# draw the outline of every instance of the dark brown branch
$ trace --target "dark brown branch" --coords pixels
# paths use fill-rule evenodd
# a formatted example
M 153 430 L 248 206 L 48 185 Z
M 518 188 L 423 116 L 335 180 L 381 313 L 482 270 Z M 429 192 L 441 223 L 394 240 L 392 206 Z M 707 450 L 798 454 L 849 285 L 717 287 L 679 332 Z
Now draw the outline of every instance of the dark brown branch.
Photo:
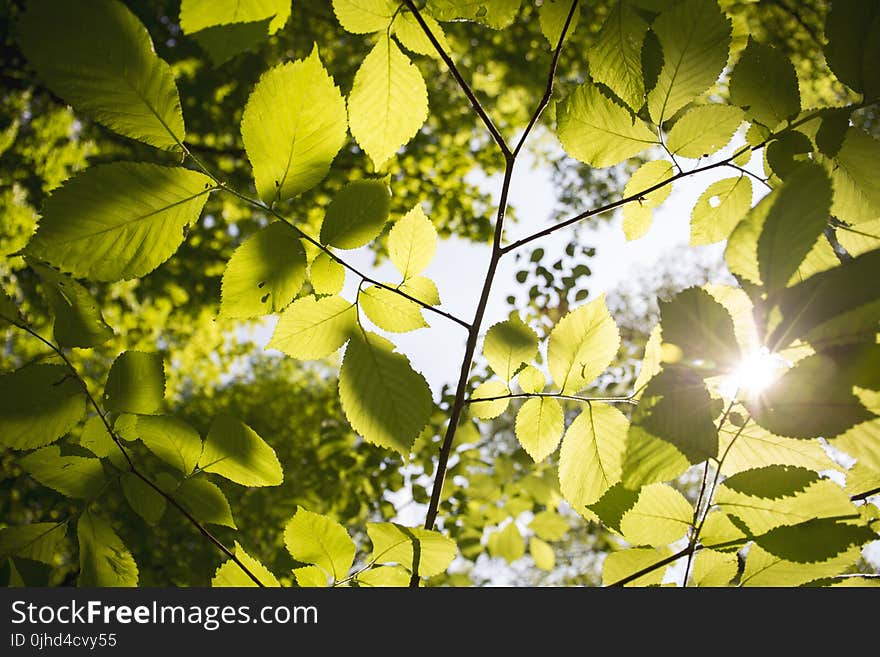
M 565 38 L 578 5 L 579 0 L 573 0 L 561 33 L 561 37 L 554 50 L 547 82 L 543 95 L 527 126 L 515 147 L 513 151 L 513 156 L 516 157 L 524 145 L 531 131 L 551 99 L 559 60 Z
M 456 65 L 447 52 L 443 48 L 425 21 L 413 0 L 404 0 L 405 4 L 412 13 L 425 34 L 449 69 L 454 78 L 468 99 L 472 107 L 479 117 L 504 155 L 508 158 L 512 152 L 501 134 L 492 121 L 471 88 L 462 76 Z
M 238 557 L 195 518 L 172 496 L 159 487 L 139 471 L 118 436 L 112 428 L 94 397 L 89 390 L 85 381 L 60 347 L 45 338 L 25 324 L 0 315 L 0 319 L 5 320 L 19 329 L 29 334 L 47 346 L 60 357 L 66 366 L 82 388 L 87 398 L 104 425 L 111 438 L 121 452 L 129 467 L 130 472 L 141 480 L 161 496 L 174 507 L 207 539 L 225 555 L 233 561 L 257 586 L 265 586 L 255 575 Z
M 700 549 L 702 546 L 695 546 L 688 545 L 687 547 L 678 552 L 638 571 L 615 582 L 607 586 L 610 588 L 621 587 L 631 582 L 660 568 L 670 564 L 683 557 L 687 556 Z
M 873 489 L 851 496 L 850 501 L 857 501 L 864 500 L 874 495 L 880 494 L 880 487 L 878 487 Z

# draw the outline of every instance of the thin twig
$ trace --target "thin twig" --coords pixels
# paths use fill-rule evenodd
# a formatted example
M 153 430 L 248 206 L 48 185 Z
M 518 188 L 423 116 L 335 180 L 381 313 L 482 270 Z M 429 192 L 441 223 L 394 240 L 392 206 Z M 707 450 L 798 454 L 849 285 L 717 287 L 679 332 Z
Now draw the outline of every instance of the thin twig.
M 167 493 L 138 470 L 128 452 L 124 447 L 121 440 L 112 428 L 84 380 L 61 348 L 45 338 L 25 324 L 15 321 L 1 314 L 0 319 L 3 319 L 42 342 L 61 358 L 83 390 L 87 398 L 104 425 L 109 435 L 121 452 L 129 467 L 129 471 L 140 479 L 173 506 L 207 539 L 229 558 L 253 581 L 260 587 L 265 586 L 255 575 L 238 557 L 195 518 L 172 496 Z
M 464 79 L 451 57 L 444 49 L 435 36 L 412 0 L 403 0 L 412 13 L 423 31 L 449 69 L 452 75 L 468 99 L 472 107 L 482 121 L 503 154 L 508 157 L 513 153 L 469 85 Z
M 631 397 L 586 397 L 575 395 L 570 395 L 555 393 L 512 393 L 508 394 L 484 398 L 475 398 L 471 397 L 466 399 L 464 403 L 469 404 L 481 402 L 488 402 L 507 399 L 530 398 L 550 398 L 566 400 L 587 403 L 625 403 L 635 405 L 638 403 Z
M 743 174 L 747 175 L 757 180 L 770 190 L 774 189 L 773 188 L 766 179 L 758 175 L 753 172 L 746 169 L 728 161 L 727 166 L 736 170 Z

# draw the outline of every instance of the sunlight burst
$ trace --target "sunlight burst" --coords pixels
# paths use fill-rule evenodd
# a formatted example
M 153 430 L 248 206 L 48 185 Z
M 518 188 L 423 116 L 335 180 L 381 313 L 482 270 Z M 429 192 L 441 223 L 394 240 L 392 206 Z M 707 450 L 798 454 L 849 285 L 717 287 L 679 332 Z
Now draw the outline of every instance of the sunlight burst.
M 790 364 L 778 354 L 771 353 L 765 346 L 746 356 L 732 373 L 726 377 L 720 389 L 723 396 L 732 399 L 738 392 L 742 392 L 749 396 L 756 396 L 773 384 Z

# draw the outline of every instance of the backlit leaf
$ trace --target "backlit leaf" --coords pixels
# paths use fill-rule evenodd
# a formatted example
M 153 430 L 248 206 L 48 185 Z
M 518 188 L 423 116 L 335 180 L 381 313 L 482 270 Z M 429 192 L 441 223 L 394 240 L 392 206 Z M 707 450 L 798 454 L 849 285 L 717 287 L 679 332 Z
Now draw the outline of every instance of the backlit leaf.
M 327 209 L 320 235 L 322 243 L 344 249 L 354 249 L 365 245 L 379 235 L 387 220 L 390 207 L 390 193 L 386 184 L 378 180 L 361 180 L 350 183 L 338 192 Z
M 622 413 L 611 405 L 590 404 L 572 423 L 566 431 L 562 443 L 559 460 L 559 474 L 560 488 L 564 497 L 574 509 L 580 509 L 587 505 L 595 503 L 609 488 L 621 479 L 622 461 L 629 422 Z
M 673 126 L 668 135 L 667 146 L 674 154 L 689 158 L 700 158 L 713 154 L 728 144 L 743 120 L 743 112 L 735 107 L 719 104 L 698 106 L 687 111 Z
M 552 571 L 555 567 L 556 562 L 555 553 L 552 547 L 547 543 L 539 538 L 533 536 L 529 538 L 529 552 L 533 559 L 537 568 L 548 572 Z
M 346 577 L 353 563 L 356 550 L 355 545 L 345 528 L 337 522 L 325 516 L 311 512 L 298 506 L 296 513 L 286 526 L 284 532 L 285 545 L 293 558 L 300 562 L 317 565 L 323 569 L 336 580 Z
M 510 522 L 503 529 L 496 531 L 489 535 L 487 545 L 490 555 L 497 558 L 502 558 L 509 563 L 513 563 L 521 558 L 525 555 L 525 542 L 515 523 Z
M 11 556 L 17 556 L 52 565 L 58 543 L 66 536 L 66 523 L 43 522 L 45 523 L 32 523 L 24 525 L 10 526 L 0 529 L 0 558 L 4 559 Z
M 224 317 L 245 318 L 257 317 L 280 311 L 292 301 L 303 285 L 306 275 L 306 253 L 294 230 L 282 222 L 275 222 L 255 233 L 236 249 L 229 261 L 222 279 L 220 315 Z
M 127 280 L 145 275 L 167 260 L 180 246 L 190 225 L 198 219 L 213 184 L 210 178 L 198 172 L 146 163 L 115 162 L 91 167 L 70 179 L 47 199 L 39 226 L 27 249 L 29 253 L 77 276 L 99 281 Z
M 138 585 L 138 567 L 130 552 L 106 520 L 87 509 L 80 517 L 77 523 L 77 533 L 79 549 L 79 562 L 80 570 L 76 585 L 82 587 L 132 587 Z
M 82 388 L 66 367 L 60 365 L 38 364 L 27 366 L 13 372 L 0 375 L 0 444 L 13 449 L 32 449 L 52 443 L 72 429 L 85 413 L 85 398 Z
M 635 545 L 661 546 L 675 541 L 685 534 L 693 519 L 693 507 L 681 493 L 667 484 L 658 483 L 643 487 L 634 506 L 623 515 L 620 526 L 621 532 L 626 540 Z
M 398 8 L 398 3 L 393 0 L 333 0 L 333 10 L 340 24 L 345 30 L 357 34 L 364 34 L 386 30 L 389 26 L 394 15 Z
M 423 376 L 413 370 L 406 356 L 394 352 L 394 345 L 386 339 L 372 333 L 356 332 L 346 350 L 340 372 L 339 391 L 342 408 L 353 429 L 370 443 L 394 450 L 404 455 L 408 454 L 415 440 L 429 420 L 433 407 L 431 392 Z
M 396 563 L 422 577 L 432 577 L 444 572 L 458 553 L 456 543 L 439 532 L 420 528 L 410 528 L 394 523 L 367 523 L 367 531 L 373 547 L 370 560 L 379 563 Z
M 347 126 L 346 106 L 341 93 L 324 67 L 316 47 L 306 59 L 279 64 L 262 75 L 249 98 L 242 115 L 241 132 L 244 145 L 253 168 L 257 192 L 264 202 L 289 199 L 317 185 L 327 174 L 334 158 L 345 143 Z
M 579 392 L 608 367 L 616 355 L 620 344 L 619 331 L 605 304 L 605 297 L 603 295 L 593 301 L 583 305 L 570 312 L 561 319 L 550 333 L 548 341 L 548 365 L 551 376 L 563 393 L 570 394 Z
M 539 23 L 543 34 L 552 48 L 556 48 L 572 7 L 572 0 L 549 0 L 542 4 L 539 10 Z M 580 5 L 574 7 L 574 11 L 568 29 L 566 38 L 576 29 L 580 14 Z
M 428 101 L 426 84 L 419 70 L 388 36 L 382 36 L 364 60 L 355 76 L 353 87 L 348 101 L 349 121 L 351 132 L 358 144 L 371 159 L 376 170 L 381 170 L 400 148 L 409 142 L 421 128 L 428 116 Z
M 211 582 L 211 587 L 256 587 L 257 585 L 251 578 L 240 566 L 230 559 L 222 564 L 217 570 Z M 267 587 L 279 587 L 280 584 L 275 576 L 259 561 L 247 553 L 236 540 L 234 548 L 235 555 L 262 584 Z
M 562 436 L 564 421 L 563 411 L 558 401 L 552 398 L 542 397 L 528 399 L 522 406 L 516 416 L 515 431 L 518 441 L 535 462 L 539 463 L 555 450 Z
M 164 149 L 176 149 L 185 136 L 181 105 L 171 68 L 157 56 L 148 32 L 133 13 L 118 0 L 66 0 L 60 3 L 53 0 L 36 0 L 30 3 L 18 22 L 19 42 L 29 62 L 52 90 L 76 108 L 118 133 Z
M 58 445 L 51 445 L 31 453 L 19 460 L 21 467 L 37 481 L 45 486 L 53 489 L 68 497 L 80 499 L 91 499 L 100 492 L 105 483 L 104 472 L 99 459 L 74 456 L 62 456 Z
M 399 333 L 412 331 L 429 326 L 422 314 L 421 306 L 390 289 L 373 285 L 363 289 L 358 297 L 360 307 L 369 319 L 380 328 L 387 331 Z
M 740 351 L 735 334 L 733 321 L 727 310 L 706 291 L 700 288 L 693 287 L 680 292 L 668 302 L 659 301 L 661 331 L 663 344 L 675 345 L 681 352 L 682 360 L 686 362 L 701 362 L 703 367 L 729 367 L 735 365 L 740 360 Z
M 428 7 L 431 12 L 437 19 L 445 21 L 460 18 L 475 20 L 494 29 L 502 29 L 507 27 L 512 23 L 520 8 L 521 0 L 429 0 Z
M 338 350 L 350 337 L 356 326 L 357 313 L 355 305 L 338 296 L 321 297 L 307 296 L 297 300 L 286 309 L 280 317 L 268 347 L 277 349 L 294 358 L 303 359 L 316 359 L 328 356 Z
M 283 480 L 283 472 L 274 450 L 250 427 L 234 417 L 227 415 L 219 415 L 214 421 L 206 438 L 199 463 L 202 470 L 219 475 L 244 486 L 273 486 L 281 484 Z
M 510 400 L 507 398 L 484 402 L 477 402 L 472 400 L 488 399 L 510 395 L 508 387 L 501 381 L 493 380 L 482 383 L 474 390 L 470 407 L 472 413 L 475 417 L 485 420 L 492 419 L 499 416 L 507 409 Z
M 105 323 L 100 307 L 91 294 L 85 287 L 70 277 L 50 268 L 31 261 L 30 266 L 38 273 L 44 284 L 44 292 L 55 317 L 53 330 L 56 342 L 61 346 L 87 348 L 104 343 L 114 335 L 113 329 Z
M 161 459 L 186 475 L 190 474 L 198 462 L 202 451 L 202 441 L 199 433 L 186 422 L 174 416 L 141 416 L 137 418 L 136 429 L 137 435 L 148 449 Z
M 747 115 L 770 128 L 774 128 L 777 124 L 798 114 L 800 110 L 800 96 L 797 77 L 793 64 L 781 51 L 750 38 L 747 46 L 731 74 L 729 88 L 731 102 L 743 108 Z
M 182 31 L 187 34 L 192 34 L 213 26 L 258 21 L 264 19 L 272 19 L 268 30 L 273 33 L 284 27 L 291 13 L 291 0 L 249 0 L 245 2 L 238 0 L 182 0 L 179 20 Z
M 602 566 L 602 582 L 604 586 L 610 586 L 659 562 L 671 554 L 667 547 L 661 548 L 636 548 L 613 552 L 606 557 Z M 629 582 L 624 586 L 638 587 L 659 585 L 662 581 L 665 573 L 665 568 L 657 568 Z
M 641 120 L 632 115 L 630 111 L 607 96 L 596 86 L 588 82 L 577 88 L 559 104 L 557 111 L 558 136 L 565 151 L 571 156 L 587 164 L 597 167 L 610 167 L 636 155 L 657 142 L 657 137 Z
M 134 474 L 130 472 L 125 472 L 120 479 L 122 489 L 125 497 L 132 509 L 150 525 L 157 525 L 165 511 L 166 505 L 165 498 Z
M 394 20 L 393 27 L 393 33 L 402 46 L 413 53 L 428 56 L 440 60 L 440 54 L 426 34 L 412 13 L 407 11 L 401 11 Z M 444 52 L 450 53 L 452 49 L 440 24 L 429 15 L 423 14 L 422 17 Z
M 656 84 L 648 95 L 648 107 L 650 115 L 657 125 L 671 117 L 680 109 L 715 83 L 726 64 L 731 35 L 730 22 L 714 0 L 684 0 L 661 13 L 651 26 L 659 41 L 663 55 L 663 64 Z
M 623 206 L 623 224 L 624 232 L 628 240 L 634 240 L 643 237 L 650 228 L 653 216 L 653 210 L 661 205 L 668 197 L 672 190 L 672 184 L 666 184 L 653 191 L 642 194 L 634 201 L 630 202 Z M 623 197 L 628 198 L 669 179 L 673 176 L 673 163 L 663 160 L 653 160 L 642 165 L 632 176 L 624 188 Z
M 418 204 L 396 222 L 388 234 L 388 251 L 392 262 L 405 279 L 409 279 L 416 275 L 421 274 L 430 263 L 436 253 L 438 236 L 435 228 L 422 209 Z
M 126 351 L 118 356 L 111 367 L 105 386 L 104 397 L 104 404 L 107 409 L 121 413 L 151 414 L 157 411 L 163 403 L 165 388 L 165 377 L 163 360 L 160 354 L 135 351 Z
M 712 183 L 698 199 L 691 214 L 691 224 L 690 241 L 691 247 L 714 243 L 726 239 L 751 207 L 752 195 L 752 183 L 748 176 L 743 175 L 737 178 L 727 178 Z
M 871 0 L 851 0 L 847 2 L 831 2 L 825 29 L 827 40 L 824 51 L 828 65 L 839 79 L 857 92 L 864 92 L 868 98 L 875 96 L 880 86 L 876 61 L 867 57 L 870 44 L 880 39 L 880 12 L 875 2 Z
M 225 526 L 235 529 L 237 528 L 232 515 L 231 507 L 221 489 L 214 483 L 203 477 L 186 479 L 174 493 L 175 498 L 200 522 Z
M 649 26 L 639 13 L 627 4 L 619 1 L 612 7 L 593 46 L 588 53 L 590 73 L 595 81 L 604 84 L 609 88 L 634 111 L 638 111 L 645 103 L 645 86 L 642 69 L 642 48 Z M 569 4 L 561 0 L 557 0 L 556 5 L 565 5 Z
M 495 324 L 487 331 L 483 346 L 483 352 L 490 366 L 503 380 L 508 381 L 512 379 L 520 365 L 527 363 L 534 358 L 538 350 L 538 336 L 520 318 L 518 314 L 514 314 L 508 320 Z
M 702 587 L 723 587 L 728 585 L 736 575 L 738 570 L 738 560 L 736 554 L 725 553 L 704 549 L 697 553 L 694 558 L 692 576 L 694 585 Z

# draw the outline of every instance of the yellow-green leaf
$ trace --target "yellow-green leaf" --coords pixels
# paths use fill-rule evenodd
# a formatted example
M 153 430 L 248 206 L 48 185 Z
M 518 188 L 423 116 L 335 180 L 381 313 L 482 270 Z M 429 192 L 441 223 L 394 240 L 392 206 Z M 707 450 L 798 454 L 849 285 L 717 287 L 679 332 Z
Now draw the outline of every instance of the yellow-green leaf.
M 517 373 L 517 380 L 520 387 L 525 393 L 530 393 L 534 394 L 543 392 L 546 385 L 546 378 L 543 372 L 531 365 L 527 365 Z
M 701 158 L 713 154 L 727 145 L 743 121 L 743 111 L 736 107 L 718 104 L 694 107 L 685 113 L 674 125 L 668 134 L 667 146 L 674 154 L 689 158 Z
M 390 208 L 390 193 L 386 184 L 378 180 L 360 180 L 350 183 L 338 192 L 327 209 L 321 229 L 320 238 L 323 244 L 345 249 L 353 249 L 366 245 L 379 235 L 387 220 Z
M 453 561 L 458 551 L 456 543 L 439 532 L 420 528 L 410 528 L 394 523 L 367 523 L 367 532 L 372 543 L 373 549 L 369 559 L 381 564 L 396 563 L 421 577 L 431 577 L 443 573 Z
M 240 566 L 230 559 L 225 562 L 217 569 L 211 583 L 211 587 L 256 587 L 257 585 L 251 578 Z M 235 555 L 260 582 L 266 587 L 280 587 L 278 580 L 261 562 L 247 553 L 236 540 L 234 548 Z
M 510 522 L 503 529 L 496 531 L 489 535 L 487 545 L 489 552 L 493 557 L 505 559 L 508 563 L 512 563 L 525 556 L 525 542 L 520 532 L 515 523 Z
M 495 399 L 491 401 L 481 402 L 475 401 L 481 399 L 491 399 L 497 397 L 503 397 L 511 394 L 508 388 L 502 381 L 494 380 L 490 380 L 482 383 L 475 389 L 471 398 L 470 410 L 473 415 L 479 419 L 488 420 L 499 416 L 507 409 L 509 402 L 509 398 Z
M 204 471 L 219 475 L 244 486 L 273 486 L 281 484 L 283 480 L 283 472 L 274 450 L 250 427 L 234 417 L 223 414 L 215 418 L 205 441 L 199 464 Z
M 493 325 L 486 333 L 483 348 L 483 352 L 491 368 L 505 381 L 511 381 L 520 365 L 529 362 L 538 352 L 538 336 L 521 319 L 518 314 L 514 314 L 507 320 Z
M 611 9 L 594 44 L 588 53 L 590 73 L 594 80 L 607 86 L 634 111 L 638 111 L 645 103 L 645 84 L 642 69 L 642 51 L 645 38 L 649 28 L 648 24 L 636 10 L 623 2 L 617 2 Z M 557 5 L 568 4 L 558 0 Z
M 308 296 L 298 299 L 285 310 L 279 319 L 268 347 L 277 349 L 294 358 L 303 359 L 316 359 L 331 355 L 341 347 L 350 337 L 356 326 L 357 313 L 355 305 L 336 295 L 319 298 Z
M 747 176 L 743 175 L 737 178 L 722 179 L 711 184 L 699 197 L 691 213 L 690 245 L 697 246 L 714 243 L 726 239 L 752 206 L 752 184 Z
M 373 285 L 363 289 L 359 296 L 359 305 L 369 319 L 381 329 L 391 332 L 399 333 L 412 331 L 429 326 L 422 314 L 421 306 L 390 289 Z
M 432 260 L 437 250 L 437 232 L 430 220 L 425 214 L 420 205 L 416 205 L 399 220 L 395 223 L 389 233 L 388 240 L 388 247 L 390 259 L 405 280 L 422 273 Z
M 707 548 L 697 553 L 694 558 L 692 574 L 692 581 L 695 586 L 706 587 L 726 587 L 736 575 L 738 568 L 738 560 L 736 554 L 716 552 Z
M 608 554 L 602 564 L 602 582 L 604 586 L 612 585 L 653 565 L 660 562 L 671 554 L 670 549 L 665 548 L 633 548 Z M 660 567 L 624 585 L 630 587 L 635 587 L 661 585 L 666 569 L 665 567 Z
M 528 399 L 520 409 L 516 416 L 515 429 L 517 440 L 536 463 L 541 462 L 555 450 L 562 436 L 564 421 L 562 407 L 556 399 L 545 397 Z
M 104 390 L 104 404 L 106 409 L 120 413 L 147 414 L 155 413 L 163 403 L 165 388 L 165 377 L 163 360 L 160 354 L 135 351 L 126 351 L 118 356 L 111 367 Z
M 391 24 L 391 20 L 398 8 L 398 3 L 393 0 L 332 0 L 333 10 L 340 24 L 345 30 L 357 34 L 364 34 L 386 30 Z
M 796 71 L 790 60 L 779 50 L 750 38 L 748 44 L 732 72 L 729 83 L 730 102 L 743 108 L 749 116 L 770 128 L 774 128 L 781 122 L 797 115 L 800 110 L 800 96 Z
M 654 209 L 660 206 L 668 197 L 672 190 L 672 184 L 666 184 L 653 191 L 640 195 L 637 200 L 632 201 L 623 206 L 623 229 L 628 240 L 637 240 L 646 234 L 651 225 Z M 633 196 L 662 182 L 669 180 L 673 175 L 673 163 L 663 160 L 655 160 L 643 164 L 632 176 L 625 186 L 623 194 L 625 198 Z
M 537 568 L 545 571 L 550 572 L 554 569 L 556 562 L 555 552 L 549 544 L 539 538 L 532 536 L 529 540 L 529 551 L 534 561 Z
M 77 522 L 77 534 L 79 550 L 79 564 L 80 570 L 76 585 L 82 587 L 133 587 L 138 585 L 138 567 L 130 552 L 108 522 L 91 511 L 85 510 Z
M 621 522 L 621 532 L 626 540 L 635 545 L 663 546 L 673 542 L 684 536 L 693 519 L 694 509 L 681 493 L 667 484 L 657 483 L 646 486 L 642 489 L 634 506 L 623 515 Z
M 552 48 L 556 48 L 558 44 L 573 4 L 573 0 L 548 0 L 539 7 L 539 23 L 543 34 Z M 566 39 L 575 31 L 580 15 L 580 6 L 576 5 L 574 9 L 566 35 Z M 591 72 L 593 69 L 593 65 L 591 60 Z
M 292 557 L 298 561 L 319 566 L 336 580 L 345 578 L 354 561 L 356 549 L 354 542 L 342 525 L 326 516 L 308 511 L 302 507 L 297 507 L 297 511 L 284 528 L 284 542 Z

